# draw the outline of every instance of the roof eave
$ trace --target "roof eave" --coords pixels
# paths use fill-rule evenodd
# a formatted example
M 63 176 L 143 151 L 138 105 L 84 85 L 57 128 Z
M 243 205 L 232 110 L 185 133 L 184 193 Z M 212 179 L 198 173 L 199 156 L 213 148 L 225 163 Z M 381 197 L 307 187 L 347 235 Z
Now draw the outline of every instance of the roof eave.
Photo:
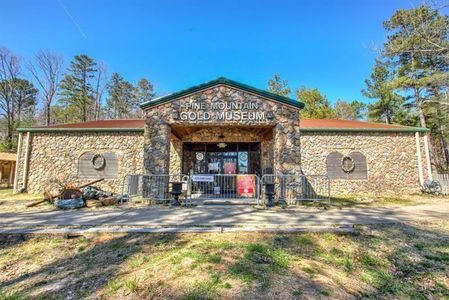
M 426 132 L 430 131 L 429 129 L 425 128 L 415 127 L 393 128 L 333 128 L 329 127 L 329 128 L 318 127 L 316 128 L 301 128 L 299 129 L 303 132 Z
M 19 132 L 143 132 L 145 128 L 48 128 L 42 127 L 40 128 L 20 128 L 16 130 Z
M 169 101 L 177 99 L 218 85 L 225 85 L 240 89 L 247 92 L 251 93 L 285 104 L 292 106 L 299 109 L 303 109 L 305 105 L 303 102 L 298 101 L 263 90 L 241 83 L 231 80 L 224 78 L 218 78 L 218 79 L 211 81 L 174 93 L 158 98 L 154 100 L 145 102 L 140 104 L 141 109 L 145 109 L 153 107 Z

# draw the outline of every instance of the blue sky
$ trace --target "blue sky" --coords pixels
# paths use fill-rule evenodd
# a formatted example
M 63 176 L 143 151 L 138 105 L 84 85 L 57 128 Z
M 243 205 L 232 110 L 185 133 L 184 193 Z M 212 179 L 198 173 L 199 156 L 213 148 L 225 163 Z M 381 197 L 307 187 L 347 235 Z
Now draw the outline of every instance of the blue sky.
M 369 76 L 376 52 L 374 48 L 381 45 L 386 35 L 381 23 L 390 17 L 396 9 L 417 6 L 421 2 L 396 0 L 356 1 L 282 1 L 266 0 L 250 1 L 174 0 L 146 1 L 48 0 L 42 1 L 0 0 L 0 45 L 7 47 L 25 60 L 31 59 L 37 50 L 50 49 L 63 55 L 67 63 L 76 54 L 85 53 L 99 61 L 105 62 L 109 72 L 118 72 L 133 83 L 142 77 L 148 77 L 155 85 L 159 96 L 223 76 L 260 88 L 266 88 L 268 80 L 276 73 L 289 80 L 290 86 L 296 88 L 302 86 L 319 88 L 333 102 L 339 99 L 366 101 L 361 94 L 365 79 Z

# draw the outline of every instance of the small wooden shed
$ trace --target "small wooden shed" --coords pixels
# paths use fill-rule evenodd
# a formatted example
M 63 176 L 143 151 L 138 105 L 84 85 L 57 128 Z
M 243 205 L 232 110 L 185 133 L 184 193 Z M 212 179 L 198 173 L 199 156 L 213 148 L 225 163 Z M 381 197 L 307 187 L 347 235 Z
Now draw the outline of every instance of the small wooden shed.
M 17 154 L 14 153 L 0 152 L 0 187 L 6 187 L 8 188 L 12 186 L 14 181 L 14 177 L 16 161 Z

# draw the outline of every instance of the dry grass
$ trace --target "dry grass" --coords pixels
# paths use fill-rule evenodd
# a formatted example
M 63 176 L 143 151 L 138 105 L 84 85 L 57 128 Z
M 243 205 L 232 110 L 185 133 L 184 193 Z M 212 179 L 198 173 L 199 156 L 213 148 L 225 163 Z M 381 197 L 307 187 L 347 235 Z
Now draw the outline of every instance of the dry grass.
M 349 235 L 329 233 L 297 234 L 228 233 L 222 234 L 146 234 L 96 235 L 71 239 L 52 237 L 35 237 L 26 240 L 14 238 L 0 242 L 0 299 L 39 298 L 79 298 L 83 297 L 115 299 L 160 298 L 194 299 L 234 298 L 238 299 L 257 298 L 274 298 L 278 299 L 311 298 L 347 299 L 363 297 L 370 298 L 449 298 L 449 221 L 429 224 L 361 226 L 357 235 Z
M 18 193 L 13 193 L 13 189 L 0 189 L 0 212 L 12 212 L 28 210 L 51 210 L 56 209 L 52 205 L 48 204 L 42 204 L 35 207 L 27 208 L 26 205 L 35 201 L 43 199 L 43 196 L 38 194 Z
M 336 196 L 332 198 L 330 208 L 335 208 L 340 209 L 340 208 L 363 207 L 370 206 L 379 207 L 383 207 L 387 206 L 391 207 L 404 206 L 408 206 L 430 204 L 446 203 L 449 204 L 449 196 L 435 196 L 428 194 L 418 194 L 389 196 L 379 195 L 362 195 L 358 195 Z

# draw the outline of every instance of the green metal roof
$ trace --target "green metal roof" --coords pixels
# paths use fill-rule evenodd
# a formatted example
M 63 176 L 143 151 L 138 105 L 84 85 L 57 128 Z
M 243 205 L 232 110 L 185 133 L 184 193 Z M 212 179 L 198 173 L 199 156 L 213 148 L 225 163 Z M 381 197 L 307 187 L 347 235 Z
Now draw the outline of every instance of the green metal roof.
M 238 82 L 228 79 L 224 77 L 220 77 L 220 78 L 198 85 L 164 96 L 139 104 L 142 109 L 147 109 L 164 103 L 172 100 L 177 99 L 196 92 L 219 85 L 223 84 L 232 87 L 267 98 L 278 102 L 298 108 L 303 109 L 305 105 L 304 103 L 287 97 L 282 96 L 263 90 Z

